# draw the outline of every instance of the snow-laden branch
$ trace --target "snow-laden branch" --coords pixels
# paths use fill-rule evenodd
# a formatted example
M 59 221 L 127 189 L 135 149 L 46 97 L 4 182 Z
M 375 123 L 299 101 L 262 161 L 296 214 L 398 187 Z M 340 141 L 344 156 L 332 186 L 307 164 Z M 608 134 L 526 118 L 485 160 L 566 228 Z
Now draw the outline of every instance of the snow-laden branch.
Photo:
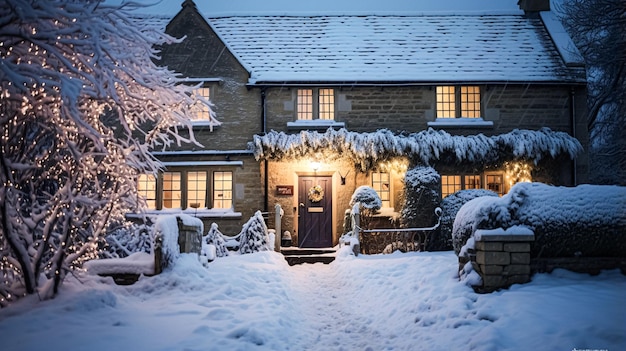
M 379 162 L 396 157 L 407 157 L 418 163 L 429 164 L 447 157 L 452 157 L 458 162 L 484 163 L 495 162 L 501 159 L 525 159 L 536 163 L 546 157 L 556 157 L 563 154 L 573 158 L 582 151 L 582 146 L 578 140 L 564 132 L 553 131 L 548 128 L 543 128 L 537 131 L 525 130 L 515 130 L 509 133 L 489 137 L 482 134 L 466 136 L 452 135 L 444 131 L 431 129 L 411 134 L 395 134 L 388 130 L 381 130 L 369 133 L 352 132 L 345 129 L 335 130 L 330 128 L 325 132 L 305 131 L 295 134 L 272 131 L 264 135 L 255 135 L 249 146 L 258 160 L 263 159 L 277 160 L 301 157 L 325 150 L 348 156 L 365 170 Z

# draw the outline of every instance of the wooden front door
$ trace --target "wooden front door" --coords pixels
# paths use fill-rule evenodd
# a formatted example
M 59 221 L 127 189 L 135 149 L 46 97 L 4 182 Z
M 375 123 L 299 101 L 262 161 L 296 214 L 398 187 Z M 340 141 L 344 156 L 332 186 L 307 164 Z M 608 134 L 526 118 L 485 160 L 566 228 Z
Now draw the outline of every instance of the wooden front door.
M 298 237 L 299 247 L 308 248 L 332 247 L 332 176 L 300 176 L 298 184 L 298 200 L 299 204 L 298 213 Z

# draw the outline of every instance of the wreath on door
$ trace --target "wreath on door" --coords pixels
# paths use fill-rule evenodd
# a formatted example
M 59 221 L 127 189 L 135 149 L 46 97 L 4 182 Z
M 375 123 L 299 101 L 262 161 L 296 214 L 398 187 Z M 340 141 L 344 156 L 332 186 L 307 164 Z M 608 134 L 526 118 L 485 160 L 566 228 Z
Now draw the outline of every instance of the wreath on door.
M 308 192 L 308 199 L 312 202 L 319 202 L 323 199 L 324 195 L 324 191 L 322 187 L 320 185 L 316 185 L 312 187 L 311 187 Z

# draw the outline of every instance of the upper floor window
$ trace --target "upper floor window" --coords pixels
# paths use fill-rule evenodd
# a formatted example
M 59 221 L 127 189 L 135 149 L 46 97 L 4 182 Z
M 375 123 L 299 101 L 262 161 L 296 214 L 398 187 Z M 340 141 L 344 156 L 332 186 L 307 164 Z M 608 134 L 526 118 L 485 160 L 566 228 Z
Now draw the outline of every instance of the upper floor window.
M 197 115 L 191 117 L 192 122 L 199 122 L 210 121 L 211 117 L 210 113 L 211 113 L 209 106 L 202 104 L 200 110 Z M 207 85 L 206 87 L 202 87 L 195 90 L 196 95 L 202 98 L 207 101 L 210 101 L 211 94 L 210 93 L 210 89 Z
M 481 95 L 479 86 L 436 86 L 436 105 L 437 118 L 481 118 Z
M 391 189 L 390 174 L 386 172 L 372 172 L 372 187 L 378 194 L 382 202 L 382 207 L 384 208 L 391 207 Z
M 298 120 L 312 120 L 316 119 L 327 120 L 334 120 L 335 114 L 335 97 L 334 89 L 322 88 L 317 89 L 298 89 L 296 107 Z

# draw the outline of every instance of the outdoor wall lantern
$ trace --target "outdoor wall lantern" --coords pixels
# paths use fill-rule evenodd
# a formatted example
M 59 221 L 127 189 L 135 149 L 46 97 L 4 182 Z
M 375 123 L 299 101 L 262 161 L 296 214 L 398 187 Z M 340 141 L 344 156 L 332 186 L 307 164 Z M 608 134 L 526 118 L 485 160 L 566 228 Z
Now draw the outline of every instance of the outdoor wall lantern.
M 312 168 L 314 172 L 316 172 L 320 169 L 321 165 L 321 163 L 317 161 L 311 161 L 310 164 L 311 170 Z

